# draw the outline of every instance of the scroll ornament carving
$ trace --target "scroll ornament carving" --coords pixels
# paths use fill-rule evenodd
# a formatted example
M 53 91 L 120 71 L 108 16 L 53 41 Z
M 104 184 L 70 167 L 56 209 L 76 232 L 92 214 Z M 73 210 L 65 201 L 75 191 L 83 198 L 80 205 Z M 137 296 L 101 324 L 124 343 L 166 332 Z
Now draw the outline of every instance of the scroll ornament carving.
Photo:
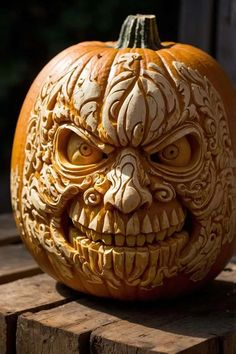
M 143 64 L 143 57 L 138 53 L 125 53 L 114 60 L 105 92 L 98 86 L 96 76 L 90 75 L 92 62 L 88 62 L 82 71 L 80 59 L 72 65 L 71 70 L 55 82 L 50 79 L 42 88 L 30 117 L 27 136 L 23 177 L 19 175 L 17 169 L 12 171 L 12 201 L 23 237 L 35 252 L 45 251 L 57 277 L 68 279 L 81 279 L 81 289 L 86 288 L 86 283 L 104 285 L 110 292 L 123 286 L 137 287 L 145 291 L 161 286 L 165 280 L 181 273 L 187 275 L 195 283 L 207 275 L 221 251 L 222 245 L 233 241 L 235 226 L 235 187 L 231 164 L 233 157 L 226 115 L 223 103 L 218 93 L 209 80 L 197 71 L 176 60 L 168 77 L 156 63 Z M 80 148 L 82 143 L 101 149 L 103 158 L 95 163 L 72 166 L 62 155 L 66 152 L 63 143 L 72 134 L 79 136 L 74 144 Z M 177 154 L 182 144 L 190 145 L 192 150 L 191 162 L 187 154 L 185 166 L 179 166 L 176 158 L 175 166 L 162 163 L 169 154 Z M 160 146 L 170 146 L 173 141 L 175 150 L 165 150 L 157 162 L 151 159 Z M 91 149 L 89 158 L 98 158 L 93 153 Z M 189 229 L 186 219 L 192 221 Z M 19 188 L 19 178 L 23 187 Z M 190 142 L 183 141 L 187 136 Z

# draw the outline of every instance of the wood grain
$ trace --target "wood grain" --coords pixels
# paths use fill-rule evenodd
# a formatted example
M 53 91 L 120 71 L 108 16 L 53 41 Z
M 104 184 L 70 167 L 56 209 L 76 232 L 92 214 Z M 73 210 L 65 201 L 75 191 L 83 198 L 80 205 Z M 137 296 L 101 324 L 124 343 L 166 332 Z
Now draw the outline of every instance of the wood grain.
M 18 242 L 20 241 L 20 237 L 15 225 L 15 222 L 12 214 L 10 213 L 6 214 L 1 214 L 0 217 L 0 246 L 13 243 Z
M 18 353 L 32 353 L 37 354 L 41 353 L 60 354 L 68 353 L 72 354 L 79 353 L 84 354 L 89 353 L 89 340 L 91 332 L 97 328 L 118 320 L 115 316 L 99 310 L 99 305 L 97 308 L 96 301 L 82 299 L 77 302 L 73 302 L 53 309 L 39 312 L 36 316 L 31 313 L 26 313 L 19 317 L 17 328 L 17 343 L 16 345 Z M 28 341 L 24 341 L 26 337 Z
M 46 274 L 45 274 L 19 280 L 6 284 L 0 286 L 0 354 L 10 354 L 14 353 L 15 349 L 16 324 L 18 315 L 27 311 L 33 312 L 57 306 L 74 299 L 78 294 L 63 286 L 58 285 L 58 283 Z M 32 352 L 27 352 L 31 354 Z
M 138 354 L 156 353 L 169 354 L 173 353 L 198 354 L 222 354 L 221 348 L 226 348 L 224 353 L 233 354 L 236 332 L 236 307 L 235 300 L 236 278 L 236 264 L 229 264 L 217 280 L 197 293 L 181 299 L 167 301 L 146 303 L 127 303 L 109 300 L 98 299 L 84 296 L 76 301 L 56 308 L 35 313 L 26 313 L 19 317 L 17 329 L 17 349 L 19 353 L 27 352 L 36 354 L 42 353 L 58 354 L 67 352 L 74 353 L 83 353 L 104 354 L 117 353 Z
M 0 284 L 6 283 L 14 280 L 27 277 L 38 274 L 42 272 L 37 264 L 29 253 L 26 249 L 23 244 L 16 244 L 14 245 L 9 245 L 0 247 Z

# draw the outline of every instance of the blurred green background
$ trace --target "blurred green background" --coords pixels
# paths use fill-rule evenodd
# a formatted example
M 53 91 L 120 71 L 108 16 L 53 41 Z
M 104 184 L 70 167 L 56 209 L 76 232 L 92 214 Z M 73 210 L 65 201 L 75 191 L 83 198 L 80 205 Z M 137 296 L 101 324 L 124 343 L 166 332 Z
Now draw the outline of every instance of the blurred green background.
M 60 0 L 42 1 L 38 0 L 24 1 L 13 0 L 1 4 L 0 15 L 0 43 L 1 53 L 0 58 L 1 62 L 0 69 L 0 103 L 1 107 L 0 126 L 0 157 L 1 161 L 0 184 L 0 212 L 10 210 L 9 185 L 10 155 L 15 127 L 22 102 L 33 80 L 43 66 L 60 51 L 69 46 L 85 40 L 117 40 L 122 22 L 128 15 L 138 13 L 153 14 L 157 16 L 161 40 L 177 40 L 179 1 L 169 2 L 165 0 L 155 0 L 141 1 L 127 0 L 123 1 L 117 0 L 74 0 L 64 1 Z

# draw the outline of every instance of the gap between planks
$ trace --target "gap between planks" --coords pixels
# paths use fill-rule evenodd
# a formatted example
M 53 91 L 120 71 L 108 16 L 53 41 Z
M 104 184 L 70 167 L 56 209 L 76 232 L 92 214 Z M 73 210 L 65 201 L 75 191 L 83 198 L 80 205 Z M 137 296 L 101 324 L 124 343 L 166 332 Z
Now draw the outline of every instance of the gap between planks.
M 235 264 L 229 264 L 226 271 L 222 272 L 216 281 L 197 293 L 181 299 L 166 302 L 160 301 L 145 303 L 125 303 L 112 300 L 99 299 L 88 296 L 84 296 L 77 300 L 55 308 L 34 313 L 25 313 L 19 317 L 17 328 L 17 353 L 52 354 L 79 353 L 106 354 L 110 353 L 129 354 L 135 353 L 144 354 L 150 353 L 175 354 L 222 354 L 221 348 L 224 348 L 224 354 L 235 354 L 236 328 L 236 306 L 235 302 L 236 282 L 236 268 Z

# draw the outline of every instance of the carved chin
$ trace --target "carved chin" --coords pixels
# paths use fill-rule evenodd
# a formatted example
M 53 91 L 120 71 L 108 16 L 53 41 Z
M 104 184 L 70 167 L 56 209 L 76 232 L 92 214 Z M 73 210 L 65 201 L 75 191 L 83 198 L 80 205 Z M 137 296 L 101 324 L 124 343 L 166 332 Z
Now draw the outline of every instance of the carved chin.
M 73 247 L 88 264 L 91 270 L 95 273 L 106 277 L 107 271 L 115 282 L 115 279 L 125 280 L 127 284 L 132 285 L 138 281 L 142 287 L 150 285 L 155 286 L 161 283 L 163 275 L 158 278 L 158 271 L 165 271 L 167 277 L 172 275 L 179 269 L 180 263 L 180 256 L 188 243 L 189 245 L 189 232 L 185 223 L 186 213 L 182 208 L 180 204 L 176 202 L 175 207 L 171 209 L 155 208 L 155 205 L 147 210 L 141 210 L 131 214 L 125 215 L 116 210 L 110 210 L 100 209 L 96 214 L 75 202 L 70 207 L 69 214 L 70 224 L 68 228 L 68 240 Z

